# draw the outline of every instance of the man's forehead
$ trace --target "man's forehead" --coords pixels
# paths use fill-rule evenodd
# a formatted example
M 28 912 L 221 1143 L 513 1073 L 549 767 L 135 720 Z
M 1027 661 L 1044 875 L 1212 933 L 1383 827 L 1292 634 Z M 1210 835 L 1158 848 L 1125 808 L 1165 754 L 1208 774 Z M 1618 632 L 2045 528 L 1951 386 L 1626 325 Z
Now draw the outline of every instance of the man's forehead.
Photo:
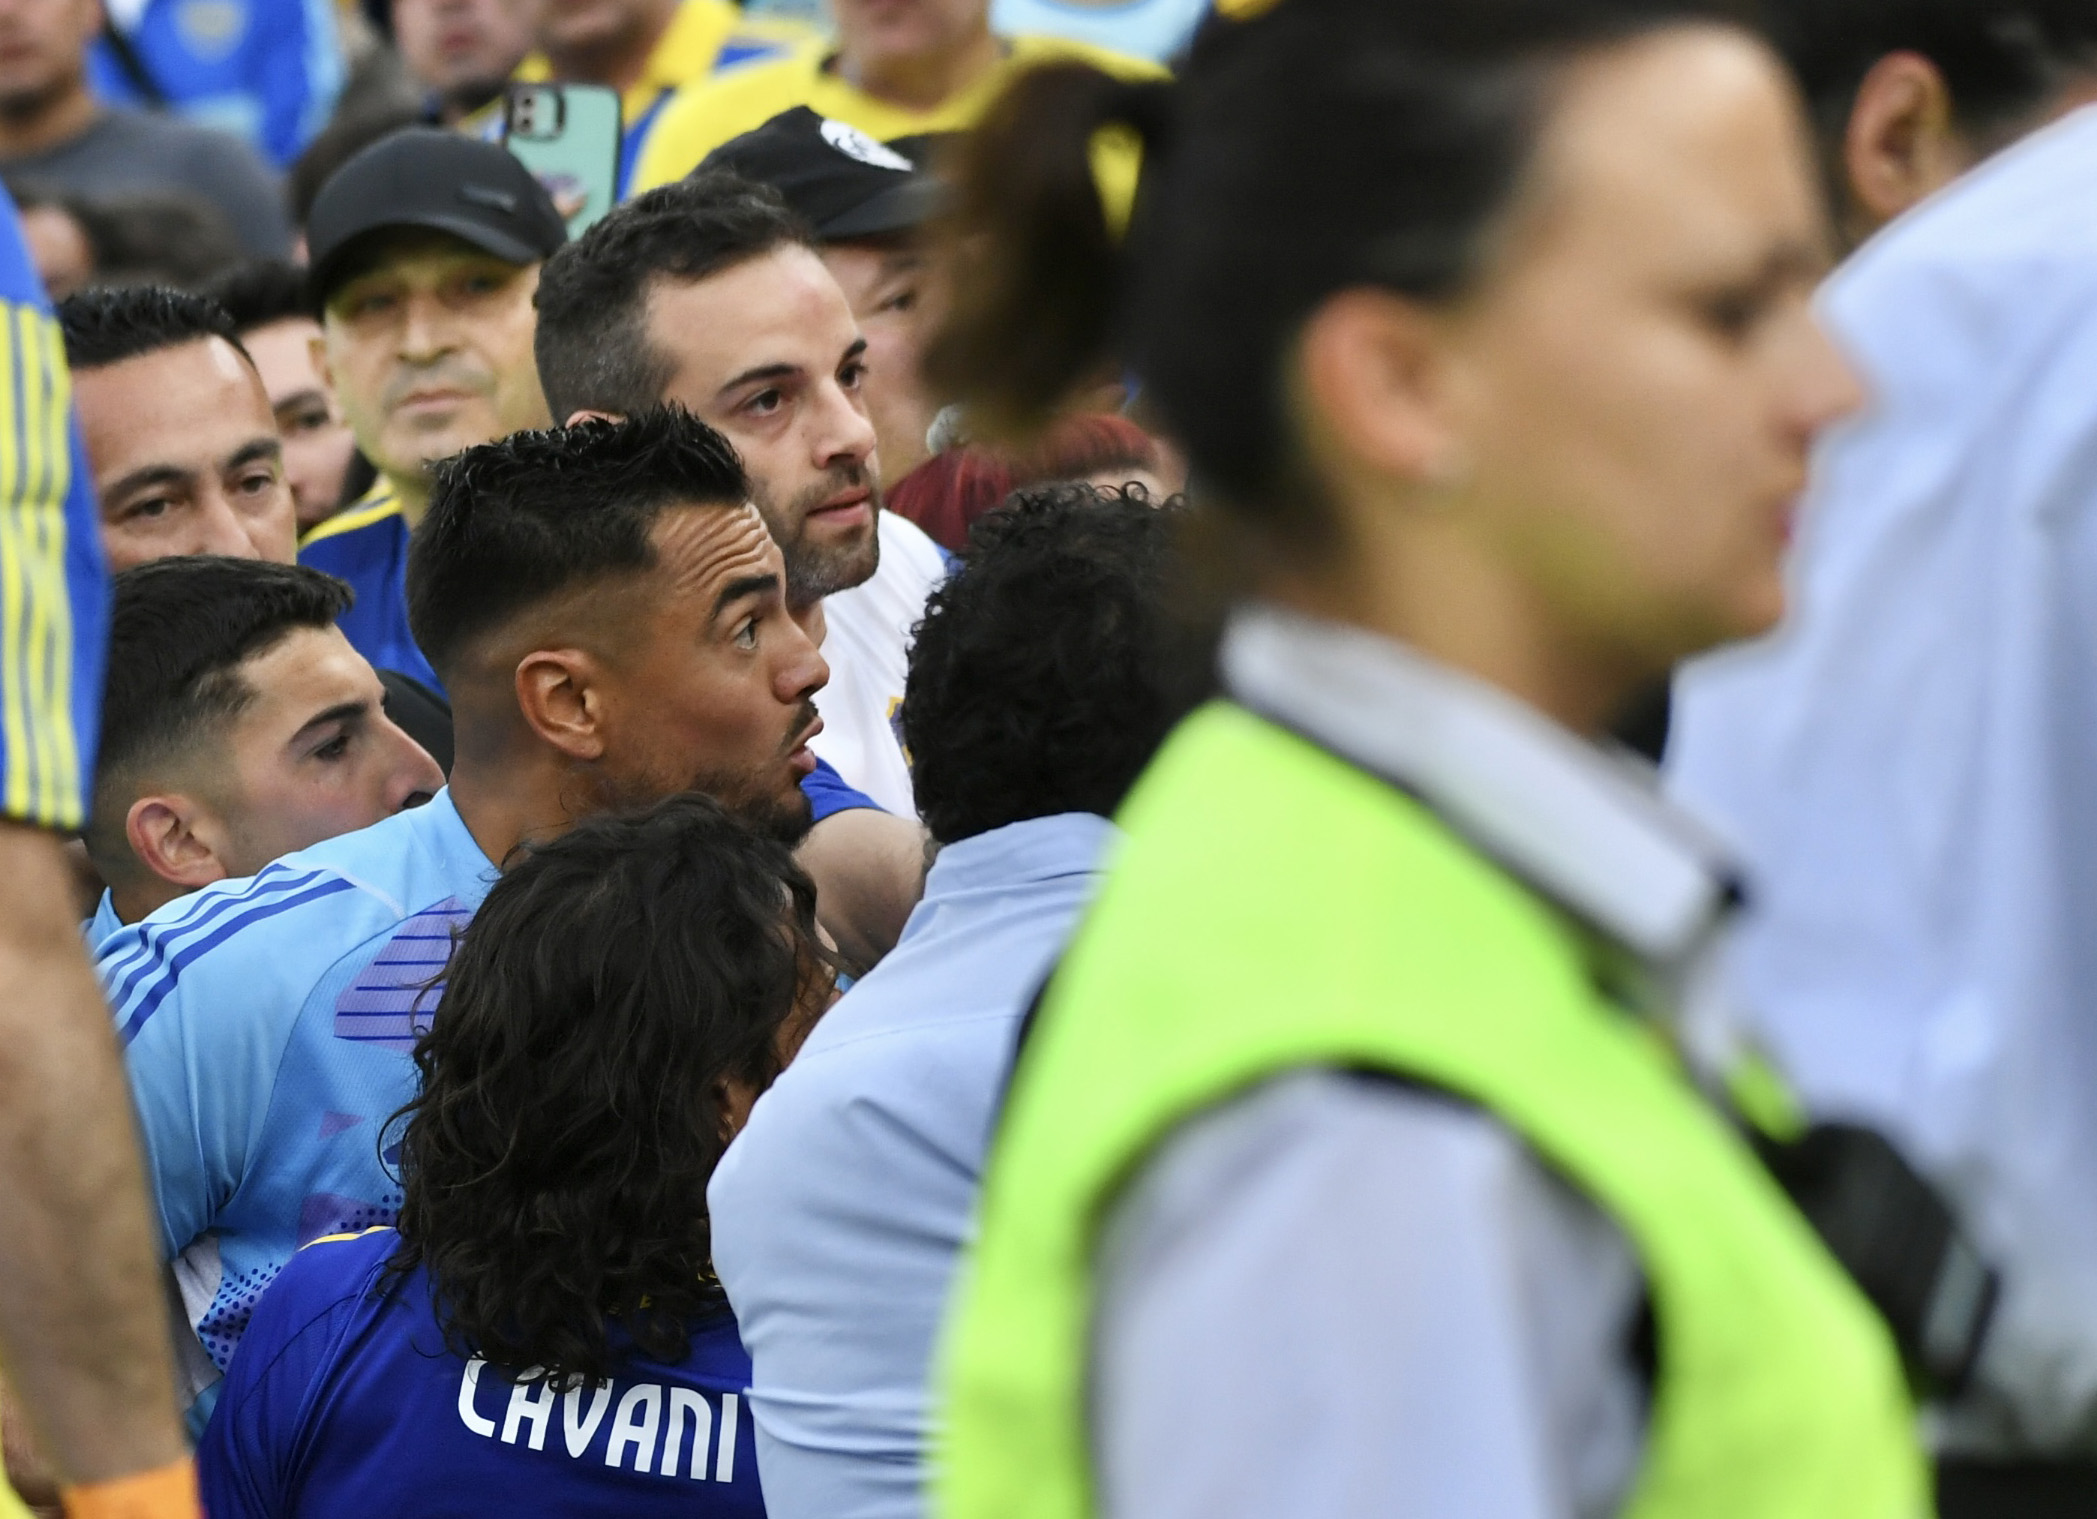
M 224 338 L 212 336 L 152 351 L 77 373 L 73 386 L 86 427 L 113 426 L 119 434 L 138 430 L 160 419 L 188 418 L 201 424 L 240 420 L 237 408 L 251 404 L 253 418 L 274 434 L 275 420 L 260 377 L 249 360 Z
M 686 377 L 719 384 L 742 370 L 770 364 L 817 362 L 827 369 L 858 336 L 849 304 L 835 278 L 811 250 L 791 244 L 690 282 L 660 275 L 649 281 L 646 296 L 650 341 L 660 350 L 678 355 L 683 364 L 702 363 L 711 373 Z
M 682 505 L 661 512 L 650 533 L 660 563 L 680 593 L 699 593 L 737 577 L 782 571 L 783 561 L 756 506 L 748 501 L 735 504 L 714 503 Z
M 400 227 L 379 229 L 359 237 L 344 255 L 330 295 L 331 300 L 350 285 L 378 278 L 406 276 L 419 271 L 443 269 L 462 263 L 484 264 L 515 272 L 531 266 L 511 263 L 456 234 L 433 228 Z

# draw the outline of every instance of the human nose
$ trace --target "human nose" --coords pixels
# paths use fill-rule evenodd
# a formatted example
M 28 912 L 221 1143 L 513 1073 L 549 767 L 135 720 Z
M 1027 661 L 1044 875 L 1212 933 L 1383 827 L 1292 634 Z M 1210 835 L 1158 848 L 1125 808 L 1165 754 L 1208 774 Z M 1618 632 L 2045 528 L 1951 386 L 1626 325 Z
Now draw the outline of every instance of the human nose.
M 250 532 L 248 523 L 222 490 L 206 490 L 198 502 L 197 516 L 199 545 L 194 552 L 246 559 L 261 559 L 269 557 Z
M 389 750 L 388 776 L 385 797 L 389 813 L 399 812 L 418 799 L 432 796 L 445 785 L 446 778 L 436 760 L 390 718 L 381 715 L 381 731 Z
M 782 702 L 792 704 L 810 699 L 829 682 L 829 667 L 817 644 L 793 617 L 783 620 L 791 632 L 787 635 L 781 660 L 775 671 L 775 694 Z
M 1787 380 L 1788 421 L 1808 444 L 1822 431 L 1858 411 L 1868 401 L 1868 391 L 1856 368 L 1815 315 L 1805 313 Z
M 816 466 L 827 470 L 843 465 L 862 468 L 873 457 L 876 441 L 876 433 L 861 396 L 832 381 L 824 386 L 821 393 L 821 407 L 816 434 Z
M 442 305 L 432 293 L 416 291 L 409 294 L 403 302 L 399 346 L 400 357 L 413 362 L 425 362 L 446 352 L 452 345 L 448 322 Z

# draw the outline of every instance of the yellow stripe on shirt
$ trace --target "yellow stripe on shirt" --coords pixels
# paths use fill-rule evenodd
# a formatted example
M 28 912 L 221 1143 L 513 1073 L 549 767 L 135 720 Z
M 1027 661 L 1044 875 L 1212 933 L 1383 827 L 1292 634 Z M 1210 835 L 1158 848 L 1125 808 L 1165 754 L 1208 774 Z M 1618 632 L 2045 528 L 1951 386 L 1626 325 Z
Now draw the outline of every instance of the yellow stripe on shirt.
M 382 476 L 358 502 L 317 524 L 299 542 L 300 549 L 324 539 L 355 531 L 399 513 L 400 507 L 395 493 Z

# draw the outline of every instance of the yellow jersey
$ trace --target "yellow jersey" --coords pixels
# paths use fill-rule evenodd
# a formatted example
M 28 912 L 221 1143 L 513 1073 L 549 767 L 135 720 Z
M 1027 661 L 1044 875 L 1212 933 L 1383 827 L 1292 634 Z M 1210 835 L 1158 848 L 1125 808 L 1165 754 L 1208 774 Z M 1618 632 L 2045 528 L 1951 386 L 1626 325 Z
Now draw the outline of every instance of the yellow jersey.
M 642 147 L 630 189 L 635 194 L 683 178 L 715 148 L 794 107 L 803 105 L 885 142 L 908 135 L 965 130 L 975 123 L 1015 72 L 1049 61 L 1085 61 L 1124 78 L 1165 77 L 1159 66 L 1087 44 L 1044 36 L 1021 35 L 1008 39 L 1004 60 L 933 110 L 918 111 L 880 100 L 846 81 L 833 70 L 835 47 L 822 42 L 804 43 L 779 58 L 754 62 L 678 89 L 658 115 Z

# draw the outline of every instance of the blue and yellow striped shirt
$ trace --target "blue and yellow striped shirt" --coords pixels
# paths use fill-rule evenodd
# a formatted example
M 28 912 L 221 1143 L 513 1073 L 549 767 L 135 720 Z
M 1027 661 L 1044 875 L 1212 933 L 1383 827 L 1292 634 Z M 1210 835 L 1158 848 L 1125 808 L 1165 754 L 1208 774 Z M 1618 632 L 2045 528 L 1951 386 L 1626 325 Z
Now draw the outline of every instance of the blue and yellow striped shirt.
M 107 630 L 108 591 L 92 479 L 74 420 L 61 336 L 23 241 L 13 202 L 0 190 L 0 815 L 64 831 L 83 826 L 91 790 Z

